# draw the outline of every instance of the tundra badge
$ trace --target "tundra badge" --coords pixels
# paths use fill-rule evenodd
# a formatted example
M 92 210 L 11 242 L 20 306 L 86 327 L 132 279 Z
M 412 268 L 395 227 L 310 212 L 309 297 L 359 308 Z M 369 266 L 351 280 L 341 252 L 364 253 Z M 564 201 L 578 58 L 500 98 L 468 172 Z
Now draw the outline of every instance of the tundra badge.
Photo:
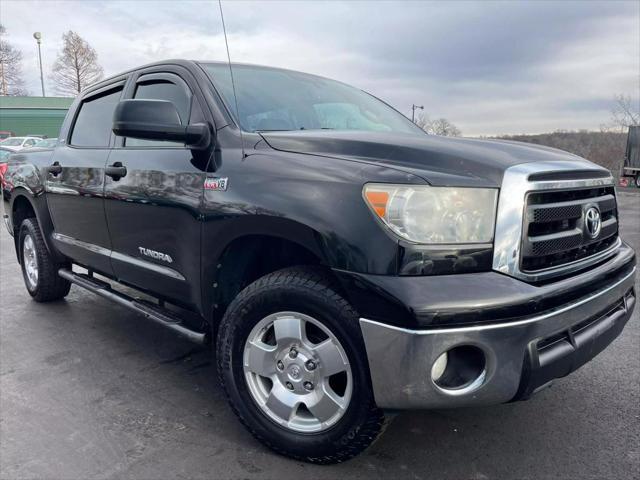
M 172 257 L 167 254 L 163 253 L 153 250 L 142 247 L 138 247 L 141 254 L 145 256 L 149 257 L 169 263 L 172 263 L 173 261 Z

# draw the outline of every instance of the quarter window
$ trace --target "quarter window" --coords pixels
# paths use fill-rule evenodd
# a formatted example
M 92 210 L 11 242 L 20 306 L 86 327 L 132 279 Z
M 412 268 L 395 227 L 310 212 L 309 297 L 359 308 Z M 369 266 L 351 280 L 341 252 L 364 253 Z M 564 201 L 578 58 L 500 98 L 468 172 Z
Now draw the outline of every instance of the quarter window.
M 120 99 L 122 89 L 121 87 L 90 98 L 82 102 L 73 129 L 70 143 L 75 146 L 94 147 L 108 147 L 112 128 L 113 114 L 116 106 Z

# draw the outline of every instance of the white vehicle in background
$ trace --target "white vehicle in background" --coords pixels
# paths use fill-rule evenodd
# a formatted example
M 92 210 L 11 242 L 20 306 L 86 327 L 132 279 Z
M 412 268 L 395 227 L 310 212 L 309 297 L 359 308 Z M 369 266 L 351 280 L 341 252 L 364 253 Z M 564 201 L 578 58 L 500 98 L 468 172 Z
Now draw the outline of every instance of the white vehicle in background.
M 33 146 L 28 148 L 53 148 L 57 145 L 58 139 L 56 138 L 49 138 L 45 139 L 39 139 Z
M 11 150 L 15 152 L 19 151 L 25 148 L 30 148 L 43 139 L 36 137 L 10 137 L 0 142 L 0 146 Z

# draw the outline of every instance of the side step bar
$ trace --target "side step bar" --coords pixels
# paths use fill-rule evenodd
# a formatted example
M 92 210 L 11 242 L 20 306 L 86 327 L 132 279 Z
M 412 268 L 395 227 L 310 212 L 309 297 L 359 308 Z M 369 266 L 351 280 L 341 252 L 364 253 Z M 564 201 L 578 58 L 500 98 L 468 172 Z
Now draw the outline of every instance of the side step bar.
M 84 274 L 75 273 L 68 269 L 60 269 L 57 274 L 76 285 L 92 292 L 100 296 L 139 313 L 161 325 L 175 332 L 181 336 L 197 344 L 204 344 L 206 341 L 206 334 L 192 330 L 183 325 L 181 319 L 172 311 L 141 299 L 134 298 L 113 289 L 109 283 L 94 278 Z

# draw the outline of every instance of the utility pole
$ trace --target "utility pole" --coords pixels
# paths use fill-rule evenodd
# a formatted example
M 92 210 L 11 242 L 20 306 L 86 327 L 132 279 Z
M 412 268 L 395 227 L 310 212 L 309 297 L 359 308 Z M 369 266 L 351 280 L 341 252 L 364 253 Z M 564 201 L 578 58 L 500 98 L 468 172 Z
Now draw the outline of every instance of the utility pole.
M 424 110 L 424 106 L 420 106 L 413 104 L 412 105 L 412 123 L 415 123 L 415 110 L 418 109 Z
M 41 52 L 41 40 L 42 36 L 41 32 L 35 32 L 33 35 L 34 39 L 36 39 L 38 48 L 38 53 L 40 73 L 42 96 L 45 97 L 45 89 L 44 85 L 43 72 Z

